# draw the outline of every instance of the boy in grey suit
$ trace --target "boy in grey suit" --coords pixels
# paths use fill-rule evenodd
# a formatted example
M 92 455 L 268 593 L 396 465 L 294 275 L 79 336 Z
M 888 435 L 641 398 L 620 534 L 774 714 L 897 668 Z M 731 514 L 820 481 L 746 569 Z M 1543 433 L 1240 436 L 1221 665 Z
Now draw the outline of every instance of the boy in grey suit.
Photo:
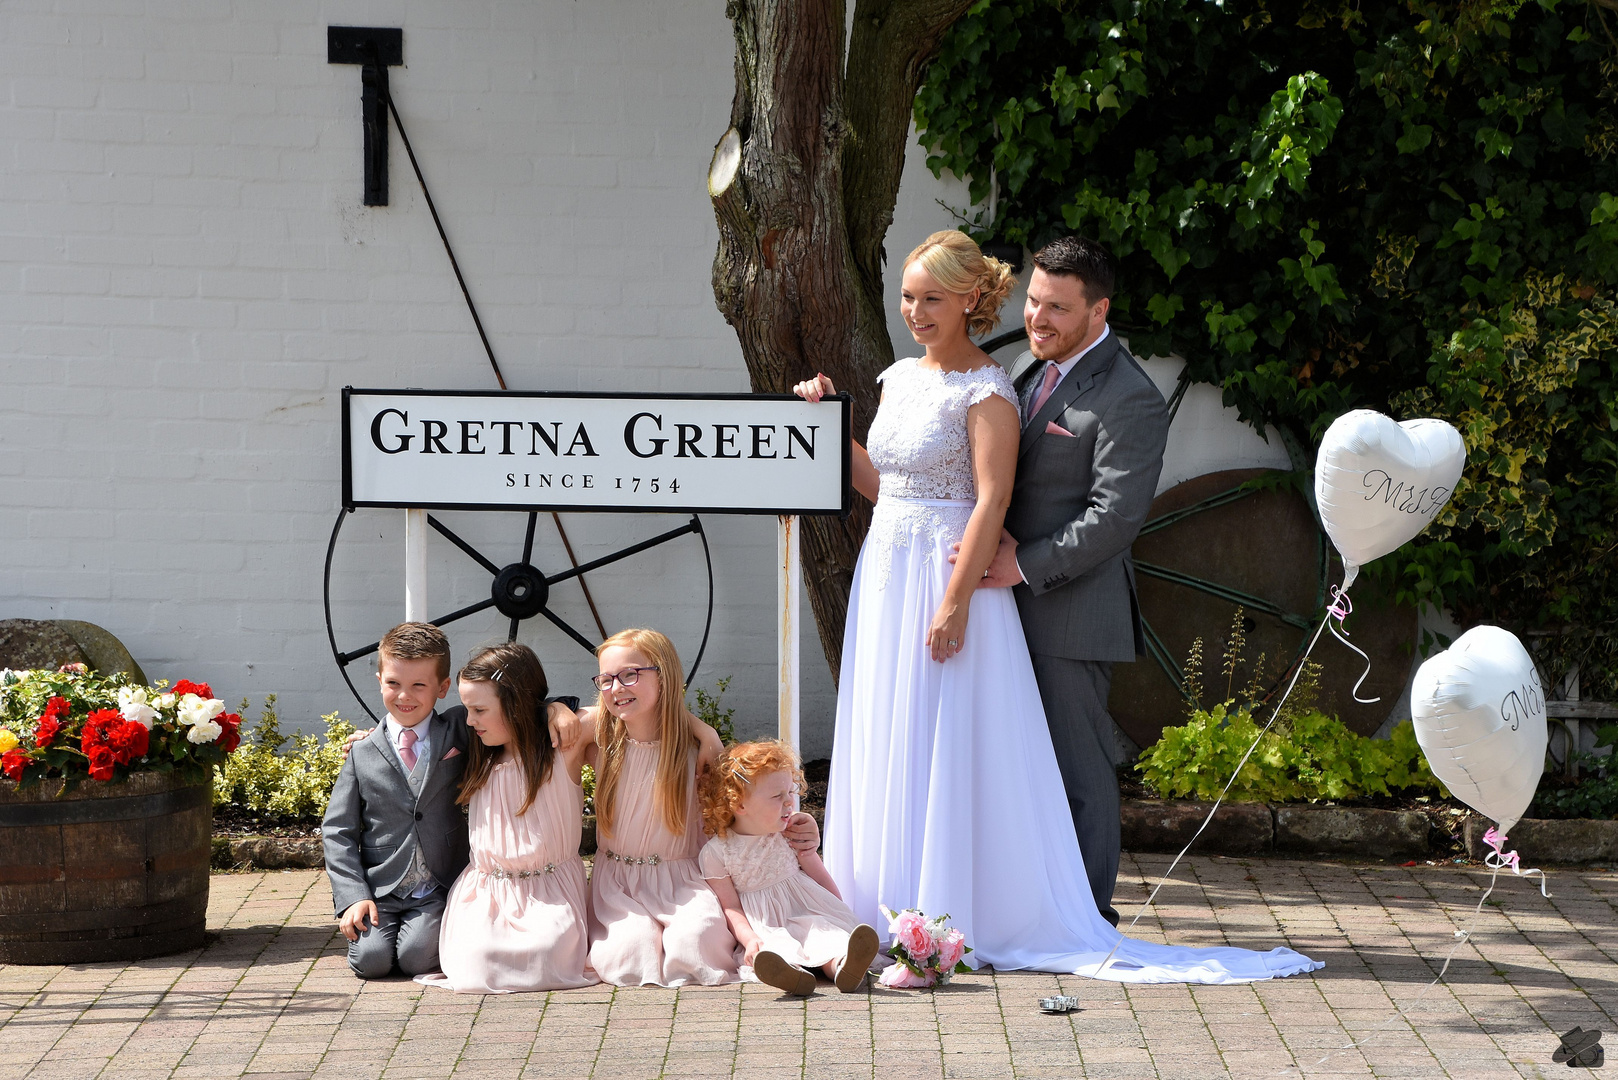
M 337 915 L 349 946 L 349 962 L 356 976 L 365 979 L 384 977 L 396 966 L 408 976 L 439 970 L 438 939 L 447 888 L 468 862 L 467 821 L 456 801 L 466 757 L 467 730 L 462 706 L 441 714 L 434 707 L 449 692 L 450 648 L 441 630 L 427 623 L 404 623 L 389 631 L 380 644 L 378 677 L 388 715 L 374 737 L 354 742 L 335 784 L 323 823 L 323 847 Z
M 1106 324 L 1117 265 L 1108 251 L 1091 240 L 1065 236 L 1036 253 L 1024 316 L 1031 346 L 1010 369 L 1021 396 L 1023 425 L 1014 486 L 1001 545 L 982 584 L 1013 587 L 1091 888 L 1101 914 L 1116 926 L 1119 917 L 1111 903 L 1120 855 L 1120 804 L 1113 722 L 1107 709 L 1112 662 L 1132 661 L 1145 651 L 1129 548 L 1149 512 L 1161 469 L 1168 428 L 1167 407 L 1155 385 Z

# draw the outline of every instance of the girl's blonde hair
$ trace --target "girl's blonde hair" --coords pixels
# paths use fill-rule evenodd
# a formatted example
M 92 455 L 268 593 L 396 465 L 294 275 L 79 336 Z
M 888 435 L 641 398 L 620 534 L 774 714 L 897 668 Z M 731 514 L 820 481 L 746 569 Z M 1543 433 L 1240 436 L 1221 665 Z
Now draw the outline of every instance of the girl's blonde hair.
M 752 785 L 762 777 L 777 771 L 789 771 L 801 791 L 805 781 L 797 755 L 789 745 L 779 740 L 763 740 L 734 745 L 725 751 L 703 779 L 699 793 L 705 833 L 724 838 L 734 822 L 736 810 Z
M 612 646 L 631 648 L 641 654 L 661 679 L 657 705 L 659 753 L 654 782 L 654 796 L 667 829 L 675 835 L 683 835 L 693 779 L 691 756 L 699 748 L 698 740 L 688 724 L 682 668 L 675 648 L 666 636 L 652 629 L 635 628 L 619 632 L 606 639 L 596 650 L 597 657 Z M 612 836 L 616 797 L 628 738 L 625 723 L 608 708 L 608 693 L 599 690 L 596 701 L 597 737 L 600 755 L 594 798 L 598 827 L 605 836 Z
M 943 288 L 953 293 L 968 294 L 978 289 L 980 296 L 967 318 L 967 331 L 972 337 L 985 334 L 999 323 L 999 310 L 1016 284 L 1016 278 L 1010 266 L 984 254 L 970 237 L 960 231 L 948 230 L 933 233 L 914 249 L 905 260 L 904 267 L 918 261 Z

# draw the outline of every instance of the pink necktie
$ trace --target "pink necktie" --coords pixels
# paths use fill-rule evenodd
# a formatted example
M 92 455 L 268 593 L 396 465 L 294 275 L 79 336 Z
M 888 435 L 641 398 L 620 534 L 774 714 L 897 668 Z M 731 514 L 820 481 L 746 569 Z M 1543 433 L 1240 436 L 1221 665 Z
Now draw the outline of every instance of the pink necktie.
M 399 756 L 408 771 L 413 771 L 417 763 L 417 757 L 414 746 L 418 738 L 417 734 L 413 729 L 407 728 L 401 731 L 400 736 Z
M 1060 379 L 1060 369 L 1056 363 L 1047 363 L 1041 387 L 1034 399 L 1029 410 L 1028 419 L 1032 419 L 1040 410 L 1051 395 Z

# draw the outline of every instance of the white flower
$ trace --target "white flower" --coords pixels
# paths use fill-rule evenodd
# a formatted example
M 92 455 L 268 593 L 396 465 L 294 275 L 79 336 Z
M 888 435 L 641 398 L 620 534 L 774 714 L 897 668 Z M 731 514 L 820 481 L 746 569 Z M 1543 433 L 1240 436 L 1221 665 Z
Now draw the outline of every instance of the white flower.
M 165 693 L 156 698 L 156 707 L 161 710 L 166 710 L 174 708 L 176 701 L 176 695 L 172 693 Z
M 132 704 L 121 707 L 120 711 L 124 719 L 129 722 L 138 723 L 150 730 L 157 713 L 147 704 Z
M 222 726 L 210 720 L 203 720 L 192 725 L 187 733 L 187 741 L 194 744 L 202 744 L 214 742 L 222 733 Z
M 188 694 L 179 699 L 177 714 L 179 722 L 186 725 L 194 725 L 210 721 L 224 711 L 224 702 L 219 699 L 204 699 L 196 695 Z
M 118 694 L 118 702 L 120 710 L 127 709 L 131 704 L 144 705 L 148 702 L 148 694 L 146 688 L 139 686 L 126 686 L 119 689 Z

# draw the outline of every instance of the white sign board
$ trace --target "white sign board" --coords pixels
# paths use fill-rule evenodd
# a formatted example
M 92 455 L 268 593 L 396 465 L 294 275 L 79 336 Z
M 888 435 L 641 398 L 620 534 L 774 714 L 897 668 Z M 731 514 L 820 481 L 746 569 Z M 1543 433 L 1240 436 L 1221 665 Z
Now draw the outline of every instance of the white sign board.
M 849 510 L 851 486 L 850 401 L 844 396 L 812 404 L 789 395 L 713 394 L 502 393 L 344 388 L 343 395 L 343 504 L 348 507 L 707 513 L 840 514 Z

